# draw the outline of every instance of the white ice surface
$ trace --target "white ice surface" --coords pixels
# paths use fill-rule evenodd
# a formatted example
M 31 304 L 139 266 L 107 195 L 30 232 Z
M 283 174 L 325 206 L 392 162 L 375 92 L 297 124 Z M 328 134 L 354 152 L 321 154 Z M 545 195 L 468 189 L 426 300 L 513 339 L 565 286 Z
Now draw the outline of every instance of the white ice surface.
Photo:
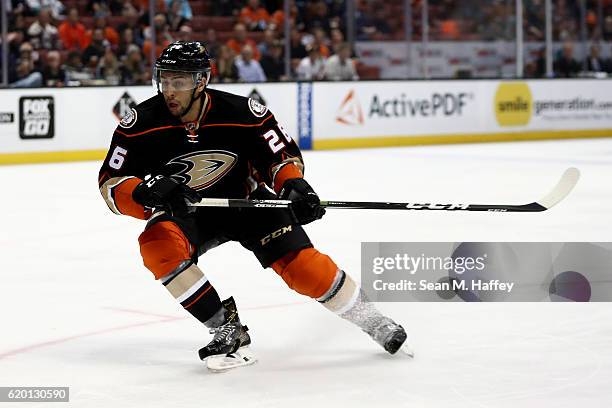
M 225 374 L 209 374 L 195 352 L 211 338 L 203 327 L 180 308 L 141 263 L 136 239 L 144 225 L 137 220 L 113 215 L 106 207 L 97 190 L 97 162 L 81 163 L 0 167 L 1 200 L 0 257 L 2 267 L 0 286 L 0 386 L 70 386 L 71 402 L 52 407 L 370 407 L 608 407 L 612 406 L 612 309 L 609 304 L 533 303 L 382 303 L 378 306 L 408 329 L 417 354 L 415 359 L 388 356 L 362 332 L 309 300 L 291 292 L 272 270 L 262 270 L 253 256 L 234 243 L 226 244 L 201 257 L 200 264 L 221 295 L 236 297 L 242 320 L 249 325 L 259 359 L 256 365 Z M 330 210 L 324 219 L 307 227 L 314 244 L 358 280 L 361 241 L 609 241 L 612 222 L 612 140 L 594 140 L 448 146 L 306 153 L 306 176 L 323 199 L 435 202 L 526 203 L 542 197 L 557 181 L 565 168 L 576 165 L 583 175 L 575 190 L 552 211 L 530 214 L 469 213 Z M 19 406 L 50 406 L 33 403 Z

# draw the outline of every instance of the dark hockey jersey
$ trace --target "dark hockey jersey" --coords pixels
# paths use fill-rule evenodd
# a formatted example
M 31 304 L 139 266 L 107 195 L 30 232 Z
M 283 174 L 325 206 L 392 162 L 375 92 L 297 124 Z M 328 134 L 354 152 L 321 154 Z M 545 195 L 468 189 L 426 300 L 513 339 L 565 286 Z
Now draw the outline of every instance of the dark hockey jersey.
M 301 176 L 303 169 L 302 157 L 297 144 L 278 122 L 268 109 L 254 100 L 214 89 L 207 89 L 208 101 L 197 130 L 183 123 L 169 112 L 162 95 L 157 95 L 133 108 L 121 121 L 114 133 L 110 147 L 99 174 L 99 186 L 102 195 L 112 212 L 143 218 L 149 217 L 146 210 L 131 199 L 131 191 L 148 175 L 161 174 L 174 177 L 198 191 L 202 197 L 225 198 L 246 198 L 261 182 L 278 191 L 285 179 Z

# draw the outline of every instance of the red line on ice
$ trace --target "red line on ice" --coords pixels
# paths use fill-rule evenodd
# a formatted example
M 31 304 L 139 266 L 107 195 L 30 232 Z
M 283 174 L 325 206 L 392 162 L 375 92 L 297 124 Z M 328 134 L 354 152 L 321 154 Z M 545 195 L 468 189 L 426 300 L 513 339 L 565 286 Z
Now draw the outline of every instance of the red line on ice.
M 154 314 L 148 312 L 129 309 L 113 308 L 105 308 L 107 309 L 129 313 L 133 313 L 158 317 L 162 318 L 158 320 L 129 324 L 74 335 L 62 338 L 37 343 L 0 353 L 0 360 L 19 354 L 26 353 L 37 349 L 62 343 L 77 339 L 88 337 L 140 327 L 180 320 L 188 319 L 188 316 L 169 316 Z M 246 310 L 257 310 L 302 305 L 309 302 L 300 302 L 296 303 L 292 303 L 273 305 L 266 305 L 242 309 Z

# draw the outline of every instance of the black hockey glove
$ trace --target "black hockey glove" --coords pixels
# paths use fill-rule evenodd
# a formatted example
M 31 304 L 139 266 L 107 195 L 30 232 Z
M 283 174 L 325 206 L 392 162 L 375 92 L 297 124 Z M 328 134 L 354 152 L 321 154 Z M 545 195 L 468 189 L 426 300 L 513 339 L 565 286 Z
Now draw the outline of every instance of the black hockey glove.
M 132 194 L 132 198 L 138 203 L 146 207 L 154 208 L 163 210 L 174 216 L 181 216 L 193 211 L 196 207 L 189 207 L 187 203 L 195 203 L 200 201 L 200 197 L 198 193 L 187 185 L 183 184 L 171 177 L 160 175 L 155 176 L 147 176 L 144 181 L 137 185 Z
M 279 195 L 280 199 L 292 200 L 290 207 L 296 220 L 301 226 L 322 218 L 325 213 L 325 208 L 320 205 L 320 199 L 309 184 L 302 178 L 295 178 L 285 181 Z

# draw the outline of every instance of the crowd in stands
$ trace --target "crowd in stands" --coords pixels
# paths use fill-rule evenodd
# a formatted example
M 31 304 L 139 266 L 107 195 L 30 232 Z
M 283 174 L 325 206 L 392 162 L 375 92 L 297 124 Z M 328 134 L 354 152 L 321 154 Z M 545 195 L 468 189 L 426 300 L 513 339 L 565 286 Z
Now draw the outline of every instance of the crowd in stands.
M 24 0 L 6 0 L 10 5 L 8 34 L 9 54 L 8 62 L 9 82 L 11 87 L 102 85 L 138 85 L 151 83 L 151 54 L 159 55 L 164 48 L 175 40 L 201 40 L 205 42 L 213 59 L 213 80 L 219 82 L 248 82 L 281 81 L 296 79 L 329 80 L 353 80 L 359 78 L 353 51 L 345 42 L 342 22 L 344 6 L 342 1 L 296 1 L 292 3 L 289 18 L 291 22 L 291 62 L 286 72 L 283 40 L 285 16 L 282 1 L 266 0 L 224 1 L 151 0 Z M 155 1 L 156 15 L 149 22 L 149 1 Z
M 283 0 L 3 0 L 9 5 L 8 50 L 9 84 L 14 87 L 89 85 L 130 85 L 149 84 L 151 79 L 151 53 L 160 54 L 162 49 L 175 40 L 201 40 L 206 42 L 213 60 L 213 80 L 220 82 L 247 82 L 299 80 L 352 80 L 376 77 L 376 68 L 373 73 L 356 59 L 355 52 L 346 42 L 346 0 L 291 0 L 289 16 L 285 15 Z M 514 39 L 513 0 L 428 0 L 429 38 L 433 41 L 475 41 L 510 40 Z M 354 36 L 357 41 L 404 40 L 405 15 L 404 0 L 355 0 Z M 587 66 L 607 71 L 612 69 L 612 63 L 599 57 L 597 47 L 592 48 L 588 62 L 574 61 L 570 42 L 579 39 L 579 0 L 556 0 L 555 5 L 554 40 L 567 42 L 554 65 L 560 76 L 574 76 Z M 588 40 L 612 40 L 612 0 L 585 0 Z M 526 41 L 544 40 L 544 0 L 524 0 Z M 412 0 L 412 39 L 420 42 L 422 0 Z M 290 20 L 290 63 L 287 72 L 285 64 L 284 22 Z M 539 58 L 525 68 L 528 75 L 539 76 L 544 62 Z M 156 16 L 149 22 L 149 1 L 155 1 Z M 600 1 L 604 9 L 597 9 Z

